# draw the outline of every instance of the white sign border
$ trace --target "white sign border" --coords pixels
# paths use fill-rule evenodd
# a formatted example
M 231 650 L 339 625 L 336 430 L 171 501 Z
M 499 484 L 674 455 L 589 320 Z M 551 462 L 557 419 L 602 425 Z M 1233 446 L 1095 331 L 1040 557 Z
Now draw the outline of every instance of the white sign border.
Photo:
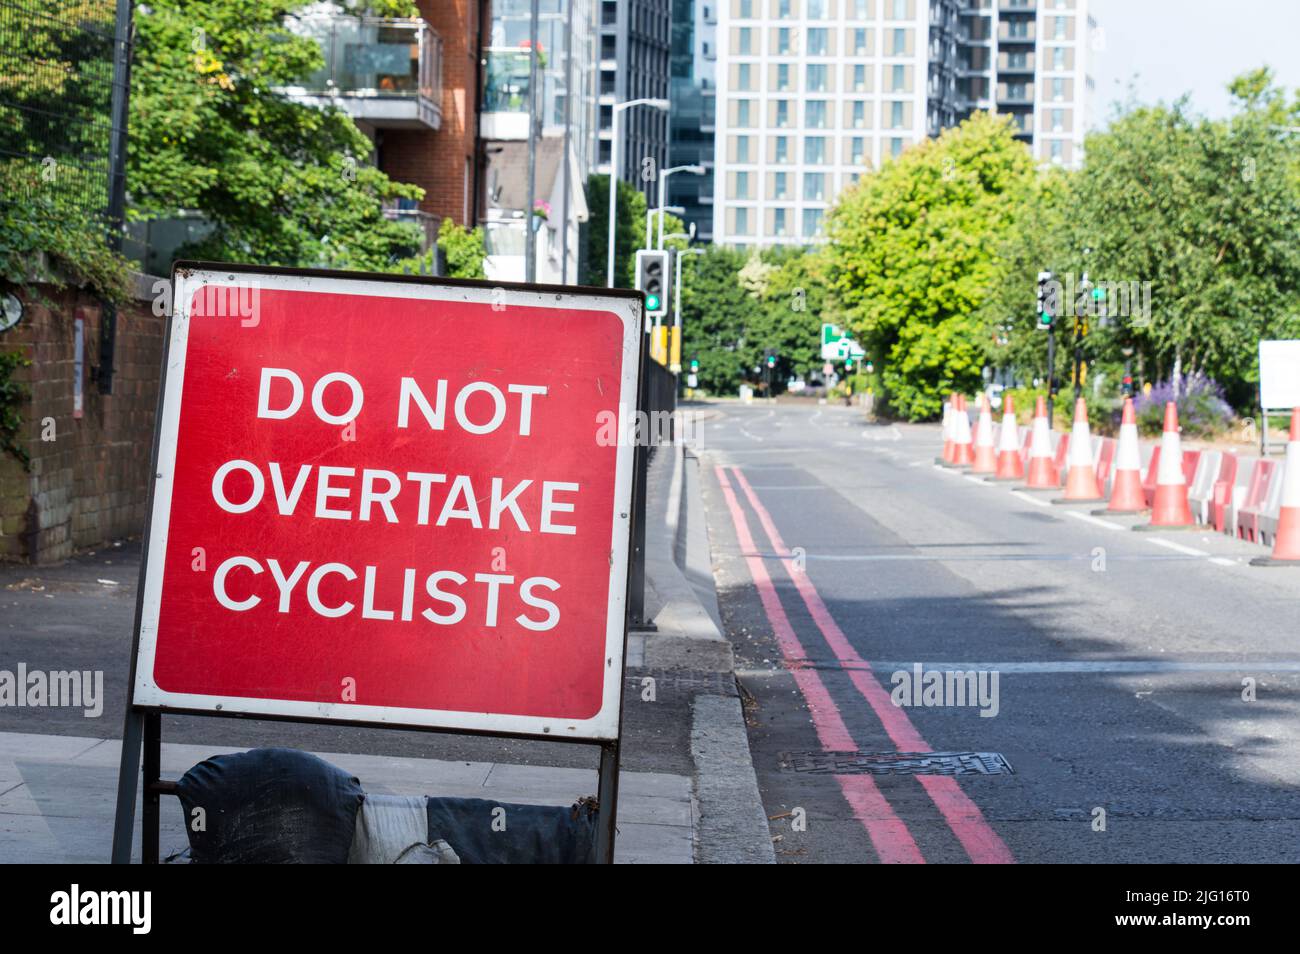
M 614 741 L 619 735 L 634 461 L 634 444 L 621 438 L 617 444 L 602 703 L 596 716 L 582 720 L 502 714 L 265 699 L 168 692 L 152 681 L 170 517 L 192 298 L 197 290 L 210 284 L 253 283 L 260 289 L 443 301 L 610 312 L 623 322 L 623 345 L 619 400 L 620 428 L 624 412 L 636 407 L 643 316 L 640 298 L 593 293 L 567 294 L 561 289 L 526 289 L 516 286 L 440 284 L 318 273 L 286 273 L 241 267 L 232 269 L 178 267 L 173 284 L 173 312 L 166 362 L 166 378 L 157 437 L 157 462 L 142 589 L 131 702 L 132 706 L 242 715 L 524 736 L 559 740 Z

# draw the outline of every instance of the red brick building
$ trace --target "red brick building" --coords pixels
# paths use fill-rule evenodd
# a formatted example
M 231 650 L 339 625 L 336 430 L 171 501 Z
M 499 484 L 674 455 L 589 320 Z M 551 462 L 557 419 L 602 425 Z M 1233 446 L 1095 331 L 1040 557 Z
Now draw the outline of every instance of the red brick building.
M 380 167 L 394 179 L 422 186 L 426 194 L 419 208 L 439 222 L 447 216 L 462 225 L 473 225 L 477 219 L 476 204 L 481 166 L 478 144 L 478 98 L 481 49 L 487 44 L 487 32 L 490 28 L 490 5 L 488 0 L 418 0 L 419 10 L 441 40 L 441 107 L 440 128 L 386 128 L 377 130 L 378 159 Z

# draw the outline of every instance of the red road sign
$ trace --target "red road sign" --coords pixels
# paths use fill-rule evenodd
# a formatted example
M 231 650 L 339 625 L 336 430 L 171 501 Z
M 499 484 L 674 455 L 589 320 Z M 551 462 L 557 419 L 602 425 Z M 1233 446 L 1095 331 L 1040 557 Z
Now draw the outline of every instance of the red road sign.
M 633 460 L 632 442 L 621 438 L 636 401 L 641 319 L 639 298 L 597 291 L 459 285 L 311 273 L 181 270 L 174 280 L 174 310 L 158 439 L 158 467 L 142 595 L 133 702 L 138 707 L 339 720 L 580 739 L 614 739 L 618 731 Z

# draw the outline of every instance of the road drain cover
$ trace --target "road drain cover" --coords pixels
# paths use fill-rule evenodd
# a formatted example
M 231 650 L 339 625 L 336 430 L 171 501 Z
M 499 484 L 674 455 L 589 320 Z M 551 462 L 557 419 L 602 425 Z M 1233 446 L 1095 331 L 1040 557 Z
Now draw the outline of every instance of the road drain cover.
M 788 752 L 781 755 L 781 768 L 785 771 L 825 775 L 987 775 L 1014 774 L 1014 769 L 1000 753 L 978 752 L 880 753 L 844 752 Z

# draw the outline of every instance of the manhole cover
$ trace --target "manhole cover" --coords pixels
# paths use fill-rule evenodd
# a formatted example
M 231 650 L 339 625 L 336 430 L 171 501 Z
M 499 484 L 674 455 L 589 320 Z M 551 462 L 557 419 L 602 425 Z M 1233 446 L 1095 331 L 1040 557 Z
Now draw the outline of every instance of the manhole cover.
M 981 775 L 1014 774 L 1014 770 L 1002 754 L 983 752 L 878 753 L 844 752 L 788 752 L 781 755 L 781 766 L 784 771 L 826 775 Z

